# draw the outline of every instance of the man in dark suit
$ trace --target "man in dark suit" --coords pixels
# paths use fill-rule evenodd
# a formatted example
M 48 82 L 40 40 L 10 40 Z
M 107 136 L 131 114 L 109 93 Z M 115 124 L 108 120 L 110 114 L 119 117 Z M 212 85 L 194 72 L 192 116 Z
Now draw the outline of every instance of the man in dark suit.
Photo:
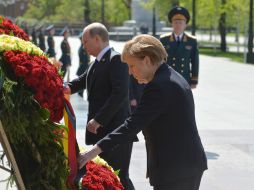
M 139 35 L 125 44 L 122 55 L 122 60 L 128 64 L 130 72 L 139 82 L 146 84 L 140 103 L 134 113 L 118 128 L 98 142 L 89 152 L 85 153 L 80 156 L 80 167 L 82 167 L 86 162 L 102 152 L 108 151 L 116 146 L 120 146 L 134 138 L 132 137 L 142 130 L 146 140 L 147 158 L 147 176 L 155 190 L 198 190 L 203 172 L 207 167 L 207 160 L 198 132 L 195 119 L 194 101 L 191 89 L 189 85 L 183 77 L 165 63 L 167 54 L 162 44 L 154 37 L 147 35 Z
M 87 95 L 89 104 L 88 111 L 88 122 L 86 128 L 86 144 L 90 145 L 94 144 L 116 128 L 128 117 L 130 111 L 129 104 L 128 93 L 129 77 L 127 65 L 121 62 L 120 54 L 111 49 L 109 45 L 109 39 L 108 32 L 105 26 L 99 23 L 92 23 L 85 28 L 83 32 L 83 44 L 88 54 L 97 58 L 90 66 L 85 73 L 78 78 L 69 83 L 68 84 L 72 94 L 83 89 L 87 89 Z M 134 189 L 133 185 L 129 177 L 129 167 L 133 142 L 135 136 L 131 141 L 127 142 L 121 147 L 117 147 L 113 150 L 109 152 L 105 152 L 99 155 L 105 160 L 116 170 L 120 169 L 119 177 L 125 189 L 130 190 Z M 68 94 L 68 88 L 64 90 Z
M 168 17 L 169 22 L 171 23 L 173 28 L 173 32 L 168 34 L 163 34 L 160 38 L 160 40 L 166 50 L 168 54 L 167 63 L 170 66 L 175 70 L 182 75 L 191 86 L 191 88 L 196 88 L 198 83 L 199 65 L 199 53 L 196 38 L 188 33 L 184 32 L 189 21 L 190 17 L 188 10 L 182 7 L 177 6 L 170 10 Z

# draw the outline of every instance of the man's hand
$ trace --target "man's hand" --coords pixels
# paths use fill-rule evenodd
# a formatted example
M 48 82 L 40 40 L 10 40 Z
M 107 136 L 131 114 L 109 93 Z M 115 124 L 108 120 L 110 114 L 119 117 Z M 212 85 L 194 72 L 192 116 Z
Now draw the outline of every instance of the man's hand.
M 63 90 L 64 94 L 69 95 L 71 94 L 71 90 L 69 86 L 68 85 L 64 86 L 64 89 Z
M 91 150 L 84 153 L 81 153 L 78 159 L 79 167 L 80 170 L 86 163 L 94 158 L 102 152 L 102 151 L 96 144 Z
M 69 86 L 68 85 L 64 85 L 63 94 L 64 92 L 64 97 L 68 100 L 70 100 L 71 90 Z
M 87 126 L 87 130 L 92 133 L 97 134 L 97 129 L 102 126 L 98 123 L 98 122 L 93 119 L 92 119 L 88 122 Z

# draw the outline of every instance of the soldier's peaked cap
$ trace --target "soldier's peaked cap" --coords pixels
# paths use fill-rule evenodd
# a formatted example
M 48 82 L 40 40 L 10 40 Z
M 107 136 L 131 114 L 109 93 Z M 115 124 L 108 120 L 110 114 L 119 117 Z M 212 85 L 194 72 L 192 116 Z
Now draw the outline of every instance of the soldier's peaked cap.
M 45 29 L 48 31 L 54 28 L 54 25 L 52 24 L 50 25 Z
M 67 26 L 65 26 L 60 33 L 61 37 L 62 36 L 66 33 L 64 32 L 69 32 L 69 30 Z
M 174 18 L 175 19 L 184 19 L 184 18 L 186 19 L 186 23 L 188 23 L 190 19 L 190 15 L 187 9 L 183 7 L 177 6 L 173 8 L 169 11 L 168 15 L 168 19 L 171 24 L 173 16 Z M 185 17 L 182 17 L 183 16 Z
M 37 30 L 41 30 L 43 28 L 43 24 L 39 24 L 37 25 L 36 25 L 35 29 Z

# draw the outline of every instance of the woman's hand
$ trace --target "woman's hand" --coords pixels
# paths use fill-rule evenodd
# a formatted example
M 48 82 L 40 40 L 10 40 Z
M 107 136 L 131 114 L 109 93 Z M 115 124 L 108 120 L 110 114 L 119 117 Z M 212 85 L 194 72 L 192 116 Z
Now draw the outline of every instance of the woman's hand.
M 99 146 L 95 145 L 91 150 L 84 153 L 81 153 L 78 159 L 79 165 L 79 169 L 80 169 L 85 166 L 86 163 L 94 158 L 102 152 L 102 151 Z

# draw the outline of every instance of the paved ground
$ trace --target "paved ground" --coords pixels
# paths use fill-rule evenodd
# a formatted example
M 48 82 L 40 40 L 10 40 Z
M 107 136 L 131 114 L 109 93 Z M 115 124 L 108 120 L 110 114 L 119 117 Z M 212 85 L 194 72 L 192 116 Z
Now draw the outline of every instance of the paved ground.
M 254 66 L 232 62 L 227 59 L 204 56 L 200 56 L 200 82 L 198 88 L 193 91 L 196 105 L 196 116 L 198 127 L 206 152 L 208 159 L 209 170 L 205 172 L 202 180 L 200 190 L 253 190 L 254 184 L 254 119 L 253 115 L 254 105 Z M 130 175 L 137 190 L 148 190 L 152 189 L 145 178 L 146 154 L 145 152 L 144 141 L 141 134 L 139 134 L 140 142 L 134 144 L 130 170 Z M 71 101 L 76 113 L 77 121 L 77 137 L 80 144 L 84 145 L 84 129 L 86 120 L 87 106 L 87 102 L 82 100 L 78 95 L 72 95 Z M 78 39 L 72 39 L 73 57 L 73 65 L 71 71 L 71 78 L 75 78 L 75 74 L 77 67 L 77 61 L 76 50 L 79 43 Z M 123 43 L 113 42 L 110 44 L 120 51 L 121 51 Z M 4 179 L 7 175 L 0 169 L 0 180 Z M 0 190 L 5 189 L 5 183 L 0 183 Z

